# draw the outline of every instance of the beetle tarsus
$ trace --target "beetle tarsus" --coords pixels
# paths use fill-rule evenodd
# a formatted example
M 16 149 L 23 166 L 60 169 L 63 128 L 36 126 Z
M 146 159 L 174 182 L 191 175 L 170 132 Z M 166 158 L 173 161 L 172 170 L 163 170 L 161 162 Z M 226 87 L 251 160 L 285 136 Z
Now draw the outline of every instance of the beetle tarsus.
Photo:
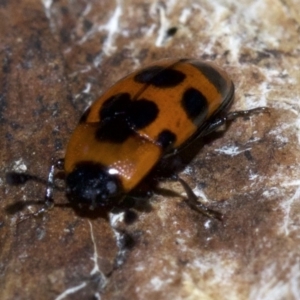
M 255 107 L 257 108 L 247 110 L 235 111 L 228 113 L 225 117 L 225 122 L 228 121 L 235 120 L 236 118 L 248 116 L 252 114 L 266 113 L 270 114 L 269 108 L 267 107 Z

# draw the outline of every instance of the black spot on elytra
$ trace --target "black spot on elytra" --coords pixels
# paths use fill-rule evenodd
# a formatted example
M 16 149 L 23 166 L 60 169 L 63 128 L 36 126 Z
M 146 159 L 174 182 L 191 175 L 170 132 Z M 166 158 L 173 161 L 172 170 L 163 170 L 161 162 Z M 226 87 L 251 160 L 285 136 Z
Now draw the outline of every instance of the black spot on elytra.
M 159 112 L 157 105 L 153 102 L 147 99 L 131 100 L 129 93 L 122 93 L 111 97 L 103 103 L 99 113 L 100 119 L 100 125 L 96 135 L 97 139 L 109 141 L 117 143 L 121 143 L 123 142 L 136 131 L 146 127 L 155 120 Z
M 228 89 L 228 86 L 226 81 L 223 77 L 217 70 L 217 69 L 210 65 L 204 62 L 198 61 L 192 61 L 191 64 L 197 68 L 210 82 L 214 85 L 218 92 L 224 96 L 228 96 L 223 94 L 225 91 L 227 94 Z
M 125 115 L 129 106 L 131 102 L 131 98 L 129 93 L 120 93 L 109 98 L 104 102 L 101 108 L 99 113 L 100 119 L 101 121 L 105 121 L 116 118 L 121 117 Z
M 182 106 L 184 110 L 188 116 L 194 123 L 199 124 L 204 120 L 207 114 L 208 110 L 208 106 L 206 97 L 198 90 L 193 88 L 188 88 L 184 93 L 181 102 Z
M 157 105 L 153 102 L 146 99 L 139 99 L 141 100 L 131 102 L 131 104 L 129 108 L 128 109 L 128 121 L 131 127 L 137 130 L 141 129 L 147 126 L 153 122 L 157 117 L 159 111 Z
M 169 130 L 164 130 L 158 135 L 157 142 L 163 149 L 166 149 L 173 145 L 176 140 L 176 135 L 174 133 Z
M 172 69 L 173 68 L 167 68 L 159 66 L 153 66 L 146 68 L 141 71 L 135 75 L 134 80 L 140 83 L 148 84 L 153 85 L 160 88 L 170 88 L 176 86 L 182 82 L 183 82 L 186 77 L 186 75 L 180 71 Z
M 128 126 L 128 122 L 124 119 L 120 118 L 116 118 L 108 121 L 106 121 L 100 122 L 100 125 L 96 132 L 96 139 L 101 141 L 105 141 L 115 143 L 122 143 L 126 141 L 130 136 L 134 135 L 134 130 L 133 130 Z

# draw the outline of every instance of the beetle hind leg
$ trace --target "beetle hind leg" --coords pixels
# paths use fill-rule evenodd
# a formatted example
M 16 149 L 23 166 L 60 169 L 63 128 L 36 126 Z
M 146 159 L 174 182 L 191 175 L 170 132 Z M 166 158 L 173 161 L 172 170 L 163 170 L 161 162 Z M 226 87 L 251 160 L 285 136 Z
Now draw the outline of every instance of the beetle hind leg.
M 192 209 L 197 211 L 210 218 L 212 218 L 216 219 L 220 221 L 223 221 L 224 217 L 225 216 L 221 213 L 217 211 L 210 209 L 198 200 L 198 198 L 192 190 L 190 186 L 182 179 L 176 175 L 177 179 L 183 187 L 187 195 L 187 202 Z

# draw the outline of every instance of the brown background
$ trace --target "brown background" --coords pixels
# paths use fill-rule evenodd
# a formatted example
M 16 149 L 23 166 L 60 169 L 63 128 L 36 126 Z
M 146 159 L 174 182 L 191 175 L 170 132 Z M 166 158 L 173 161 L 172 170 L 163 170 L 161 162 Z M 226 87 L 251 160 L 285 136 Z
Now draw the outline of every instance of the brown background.
M 81 0 L 72 1 L 0 0 L 0 131 L 1 141 L 0 206 L 0 299 L 132 299 L 300 299 L 300 204 L 299 137 L 300 63 L 300 4 L 299 0 L 271 1 L 194 1 L 135 1 Z M 137 211 L 135 221 L 125 225 L 120 214 L 109 220 L 102 215 L 93 218 L 78 214 L 73 209 L 57 207 L 38 218 L 31 218 L 19 223 L 21 217 L 36 210 L 36 205 L 26 206 L 12 214 L 7 211 L 8 206 L 18 202 L 42 200 L 45 186 L 32 182 L 22 187 L 10 187 L 5 184 L 5 172 L 12 170 L 29 172 L 46 178 L 51 159 L 62 157 L 67 141 L 83 110 L 116 80 L 139 67 L 164 57 L 189 57 L 213 60 L 229 72 L 236 86 L 236 98 L 233 109 L 246 109 L 258 106 L 269 106 L 271 113 L 252 116 L 246 120 L 240 119 L 233 123 L 222 137 L 208 140 L 192 163 L 187 166 L 181 174 L 212 206 L 225 215 L 224 223 L 209 219 L 191 210 L 180 197 L 156 194 L 150 199 L 151 209 L 147 211 Z M 108 277 L 118 251 L 115 233 L 109 223 L 123 230 L 132 239 L 124 263 Z M 162 183 L 163 188 L 183 193 L 182 188 L 177 183 Z M 55 202 L 66 203 L 63 193 L 55 193 Z

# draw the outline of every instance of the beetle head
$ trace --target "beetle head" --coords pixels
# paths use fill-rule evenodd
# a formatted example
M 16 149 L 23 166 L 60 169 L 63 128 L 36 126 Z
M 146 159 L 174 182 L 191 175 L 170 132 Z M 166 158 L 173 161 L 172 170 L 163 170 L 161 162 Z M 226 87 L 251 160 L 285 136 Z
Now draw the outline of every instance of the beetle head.
M 73 171 L 66 176 L 66 194 L 70 202 L 77 205 L 88 205 L 92 209 L 97 207 L 106 206 L 112 205 L 115 200 L 115 197 L 121 194 L 121 184 L 119 178 L 115 175 L 109 174 L 106 168 L 100 164 L 91 162 L 81 162 L 76 165 Z

